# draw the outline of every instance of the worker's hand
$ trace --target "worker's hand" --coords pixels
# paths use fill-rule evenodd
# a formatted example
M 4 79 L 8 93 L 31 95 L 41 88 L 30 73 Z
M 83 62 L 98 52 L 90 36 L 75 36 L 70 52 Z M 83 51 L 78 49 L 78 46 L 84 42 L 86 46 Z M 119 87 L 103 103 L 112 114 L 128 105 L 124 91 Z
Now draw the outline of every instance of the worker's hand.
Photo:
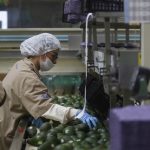
M 37 128 L 42 127 L 40 126 L 44 123 L 42 119 L 40 118 L 36 119 L 33 119 L 32 121 L 32 125 L 36 126 Z
M 98 121 L 97 118 L 92 116 L 86 112 L 84 112 L 84 114 L 80 117 L 78 117 L 78 114 L 82 111 L 78 111 L 80 112 L 77 112 L 76 117 L 77 115 L 76 119 L 77 118 L 83 122 L 84 123 L 88 125 L 90 127 L 88 128 L 92 128 L 96 127 Z

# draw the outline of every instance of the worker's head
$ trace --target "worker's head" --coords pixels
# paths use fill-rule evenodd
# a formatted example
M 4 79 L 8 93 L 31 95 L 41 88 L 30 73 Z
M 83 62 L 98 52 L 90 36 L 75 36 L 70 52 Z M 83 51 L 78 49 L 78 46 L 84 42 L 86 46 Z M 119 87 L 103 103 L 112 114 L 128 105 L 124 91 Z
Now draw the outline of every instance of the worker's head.
M 30 58 L 35 58 L 33 59 L 37 61 L 33 61 L 38 64 L 40 70 L 42 71 L 46 71 L 52 68 L 56 62 L 58 55 L 58 53 L 61 48 L 59 40 L 53 35 L 48 33 L 43 33 L 34 36 L 28 39 L 21 43 L 20 47 L 21 53 L 22 55 L 27 57 Z

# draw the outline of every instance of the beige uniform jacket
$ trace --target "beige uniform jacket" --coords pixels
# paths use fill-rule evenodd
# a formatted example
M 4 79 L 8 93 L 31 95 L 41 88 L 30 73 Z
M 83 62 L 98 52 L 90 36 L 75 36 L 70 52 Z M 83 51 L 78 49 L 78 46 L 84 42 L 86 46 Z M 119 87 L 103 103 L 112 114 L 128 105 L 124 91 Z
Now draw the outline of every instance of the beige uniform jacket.
M 25 59 L 18 61 L 11 69 L 6 76 L 3 81 L 3 86 L 5 89 L 7 97 L 3 107 L 0 107 L 0 114 L 1 112 L 0 121 L 0 144 L 1 150 L 8 150 L 15 132 L 18 122 L 19 119 L 24 116 L 30 115 L 36 118 L 43 116 L 46 118 L 56 120 L 62 122 L 60 123 L 65 123 L 74 118 L 74 117 L 78 110 L 74 109 L 70 107 L 64 107 L 57 104 L 53 104 L 49 95 L 48 94 L 48 90 L 46 86 L 41 82 L 39 73 L 38 72 L 35 67 L 29 59 L 25 58 Z
M 2 82 L 0 82 L 0 106 L 3 105 L 4 101 L 5 101 L 5 97 L 6 97 L 5 91 L 2 85 Z

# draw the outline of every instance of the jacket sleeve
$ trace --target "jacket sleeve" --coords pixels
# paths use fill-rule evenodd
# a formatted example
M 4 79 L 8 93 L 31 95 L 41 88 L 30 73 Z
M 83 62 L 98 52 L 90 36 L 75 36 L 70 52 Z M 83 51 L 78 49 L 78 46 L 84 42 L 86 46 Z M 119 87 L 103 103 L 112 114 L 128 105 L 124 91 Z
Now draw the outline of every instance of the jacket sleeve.
M 60 121 L 62 123 L 66 123 L 70 120 L 74 120 L 75 118 L 75 116 L 78 111 L 78 109 L 76 109 L 69 107 L 65 107 L 57 104 L 53 104 L 48 110 L 48 111 L 45 112 L 42 116 L 48 119 L 51 119 Z
M 18 89 L 20 89 L 19 94 L 20 92 L 20 98 L 21 102 L 29 113 L 35 118 L 41 117 L 42 116 L 48 119 L 52 119 L 58 121 L 62 123 L 66 123 L 70 120 L 74 119 L 75 115 L 78 110 L 70 107 L 64 107 L 60 105 L 52 103 L 52 100 L 48 93 L 48 89 L 38 77 L 30 76 L 28 75 L 27 77 L 23 78 L 23 79 L 19 85 L 22 86 Z

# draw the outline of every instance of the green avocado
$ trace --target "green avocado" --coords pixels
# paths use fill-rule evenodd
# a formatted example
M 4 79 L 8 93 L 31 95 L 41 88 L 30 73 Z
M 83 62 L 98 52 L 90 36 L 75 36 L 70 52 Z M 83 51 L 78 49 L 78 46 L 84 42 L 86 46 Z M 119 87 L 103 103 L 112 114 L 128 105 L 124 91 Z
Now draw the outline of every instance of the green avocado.
M 64 135 L 63 133 L 57 133 L 57 138 L 60 142 L 61 140 Z
M 82 131 L 77 131 L 76 134 L 78 138 L 82 140 L 86 137 L 86 133 Z
M 63 132 L 64 126 L 62 125 L 58 125 L 58 126 L 54 128 L 57 133 L 62 133 Z
M 47 130 L 51 129 L 51 124 L 48 122 L 46 122 L 42 124 L 40 128 L 40 131 L 49 131 Z
M 53 147 L 59 144 L 60 143 L 58 139 L 56 138 L 58 137 L 49 133 L 47 135 L 46 143 L 47 142 L 51 143 L 51 147 Z
M 53 128 L 47 131 L 49 132 L 46 132 L 52 135 L 56 135 L 55 136 L 57 135 L 57 130 L 56 132 L 55 128 Z
M 30 139 L 31 138 L 37 134 L 37 128 L 34 126 L 29 126 L 28 128 L 27 126 L 26 133 L 27 131 L 27 135 Z
M 81 123 L 75 126 L 75 130 L 78 131 L 88 132 L 89 131 L 89 127 L 85 124 Z
M 51 143 L 48 141 L 45 142 L 37 148 L 39 149 L 37 150 L 47 150 L 51 149 Z
M 43 144 L 45 142 L 46 138 L 46 133 L 45 132 L 41 132 L 37 134 L 33 137 L 28 139 L 27 138 L 27 143 L 33 146 L 39 146 Z
M 73 147 L 71 143 L 64 143 L 66 144 L 61 144 L 56 146 L 54 149 L 55 150 L 73 150 Z
M 65 143 L 70 141 L 71 140 L 70 136 L 64 135 L 65 136 L 61 137 L 61 141 L 60 139 L 61 143 Z
M 64 133 L 67 135 L 71 135 L 75 134 L 75 131 L 73 126 L 69 126 L 64 129 Z

